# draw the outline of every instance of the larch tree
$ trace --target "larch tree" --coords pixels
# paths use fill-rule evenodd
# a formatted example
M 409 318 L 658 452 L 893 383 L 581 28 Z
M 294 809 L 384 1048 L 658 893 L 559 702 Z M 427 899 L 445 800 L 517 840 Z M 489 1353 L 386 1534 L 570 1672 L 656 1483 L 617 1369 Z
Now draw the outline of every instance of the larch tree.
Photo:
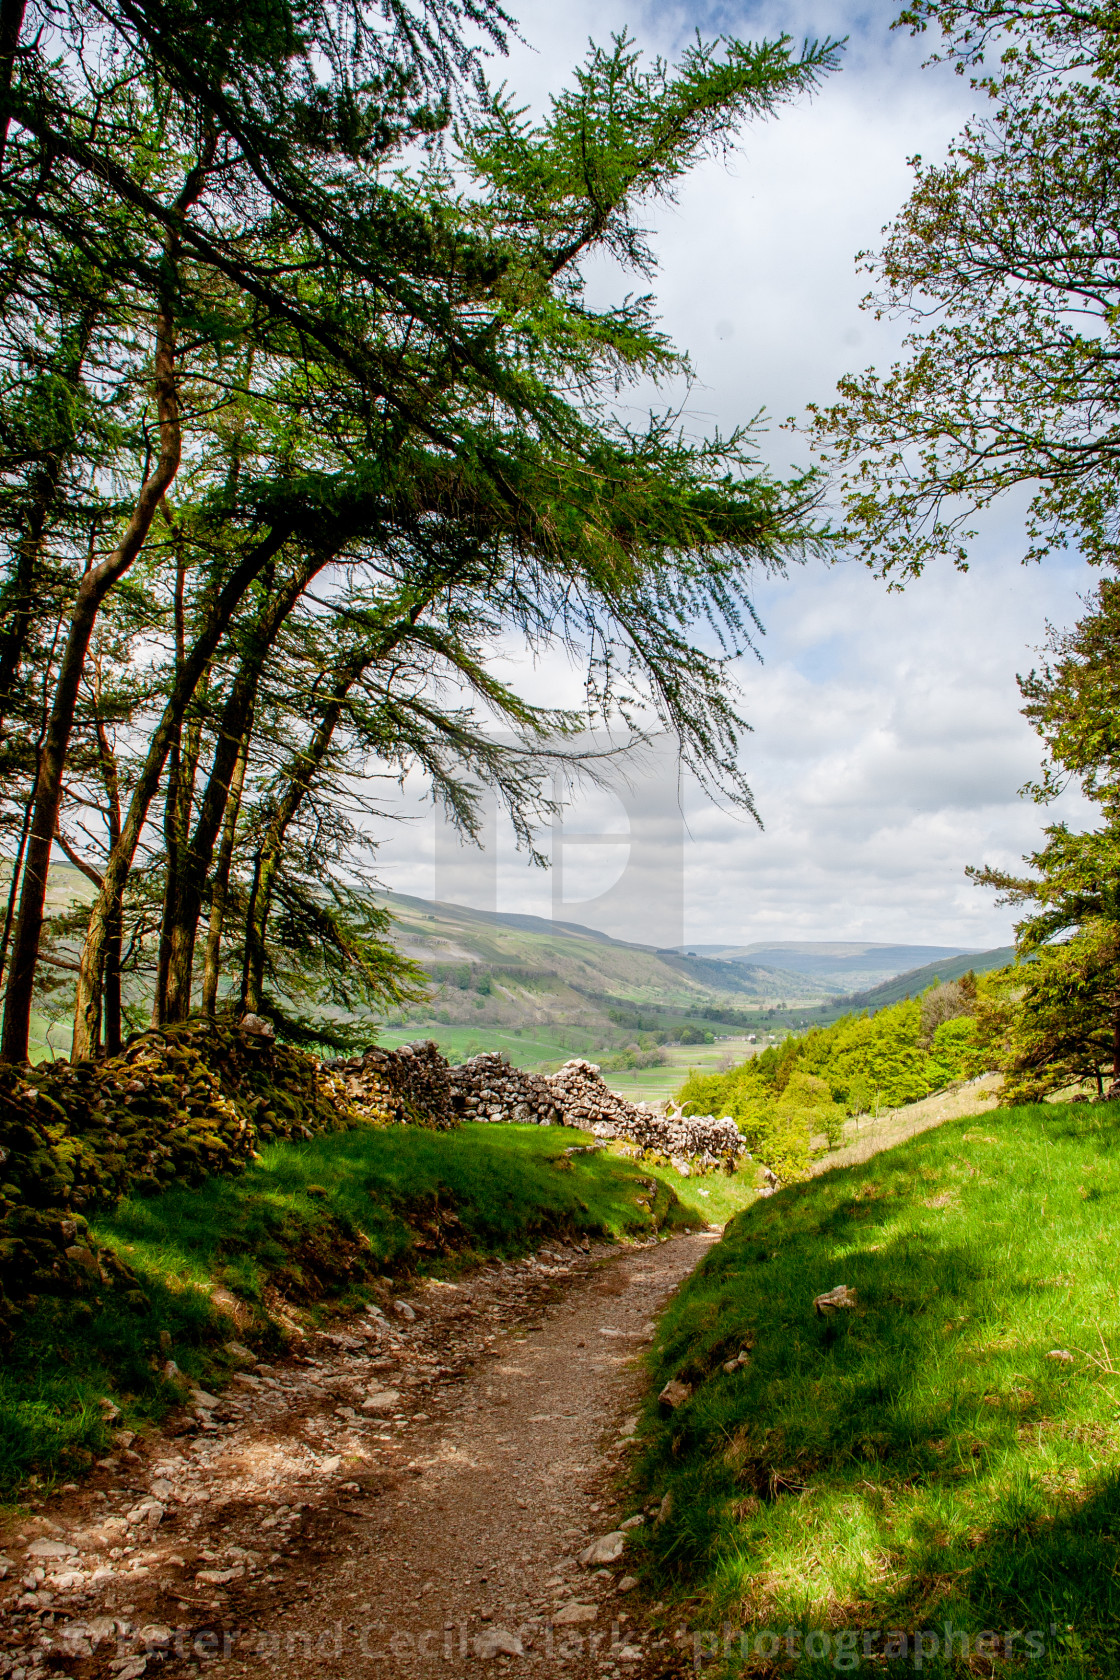
M 597 250 L 646 275 L 654 262 L 640 217 L 701 159 L 732 143 L 742 124 L 810 88 L 836 62 L 836 44 L 698 42 L 676 67 L 644 64 L 628 40 L 596 51 L 537 125 L 482 83 L 456 8 L 391 12 L 400 40 L 347 9 L 238 9 L 204 29 L 193 13 L 123 5 L 78 11 L 25 38 L 0 105 L 7 115 L 0 212 L 44 247 L 62 232 L 97 276 L 125 334 L 119 380 L 132 424 L 115 439 L 116 507 L 96 525 L 91 564 L 72 578 L 43 751 L 38 760 L 5 1005 L 4 1055 L 25 1057 L 46 884 L 87 655 L 99 616 L 138 564 L 162 610 L 162 682 L 138 727 L 79 961 L 73 1055 L 92 1056 L 115 1031 L 106 1016 L 106 977 L 138 853 L 161 825 L 163 904 L 153 1000 L 157 1020 L 180 1020 L 193 1005 L 199 927 L 210 903 L 204 993 L 212 1001 L 242 832 L 259 840 L 242 941 L 245 1002 L 262 995 L 268 916 L 278 893 L 294 926 L 298 894 L 283 883 L 283 846 L 333 763 L 339 730 L 394 765 L 438 761 L 448 802 L 469 822 L 469 782 L 480 773 L 502 786 L 527 835 L 539 786 L 540 720 L 489 673 L 495 638 L 513 631 L 540 645 L 559 637 L 588 658 L 591 701 L 607 717 L 651 710 L 679 736 L 686 763 L 749 808 L 727 665 L 751 637 L 750 577 L 821 545 L 814 478 L 777 482 L 760 468 L 747 432 L 695 442 L 660 415 L 634 429 L 616 417 L 618 385 L 685 371 L 644 299 L 600 310 L 588 304 L 581 265 Z M 320 612 L 344 626 L 344 648 L 296 687 L 286 721 L 278 676 Z M 502 752 L 486 741 L 486 719 L 516 720 L 524 745 Z M 394 984 L 368 944 L 355 960 L 375 984 Z M 717 635 L 715 655 L 698 646 L 697 625 Z M 467 695 L 460 705 L 439 702 L 450 683 Z M 326 908 L 302 897 L 305 926 Z M 434 95 L 453 70 L 452 99 Z M 500 12 L 477 14 L 499 32 Z

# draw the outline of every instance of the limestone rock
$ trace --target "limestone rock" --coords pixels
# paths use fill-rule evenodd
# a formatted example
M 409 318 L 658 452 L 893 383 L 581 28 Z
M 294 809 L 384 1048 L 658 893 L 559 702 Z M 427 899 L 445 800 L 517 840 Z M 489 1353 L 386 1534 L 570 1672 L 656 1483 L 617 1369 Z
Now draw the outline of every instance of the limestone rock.
M 814 1303 L 815 1310 L 818 1316 L 825 1317 L 838 1311 L 853 1308 L 857 1302 L 856 1292 L 850 1289 L 847 1285 L 841 1284 L 836 1286 L 830 1291 L 815 1298 Z
M 270 1039 L 275 1037 L 275 1030 L 273 1024 L 265 1018 L 257 1014 L 249 1012 L 242 1016 L 238 1024 L 241 1031 L 263 1039 Z
M 361 1403 L 360 1409 L 363 1413 L 371 1415 L 378 1415 L 390 1413 L 398 1409 L 400 1405 L 400 1393 L 396 1390 L 381 1390 L 367 1396 Z
M 577 1602 L 571 1602 L 564 1605 L 552 1616 L 554 1626 L 571 1626 L 593 1622 L 598 1617 L 597 1605 Z
M 138 1655 L 122 1661 L 121 1666 L 114 1669 L 115 1680 L 139 1680 L 146 1674 L 148 1666 L 148 1658 L 144 1655 Z
M 485 1628 L 474 1639 L 475 1654 L 482 1659 L 492 1659 L 500 1655 L 521 1656 L 525 1653 L 520 1637 L 501 1626 Z
M 685 1404 L 692 1397 L 692 1386 L 675 1379 L 670 1379 L 663 1388 L 658 1397 L 660 1404 L 674 1410 Z
M 34 1540 L 27 1549 L 26 1556 L 31 1559 L 42 1560 L 66 1559 L 77 1555 L 78 1548 L 72 1544 L 50 1539 L 42 1538 Z
M 625 1545 L 625 1535 L 620 1530 L 610 1532 L 596 1540 L 579 1554 L 579 1562 L 585 1567 L 591 1568 L 614 1563 L 621 1555 Z

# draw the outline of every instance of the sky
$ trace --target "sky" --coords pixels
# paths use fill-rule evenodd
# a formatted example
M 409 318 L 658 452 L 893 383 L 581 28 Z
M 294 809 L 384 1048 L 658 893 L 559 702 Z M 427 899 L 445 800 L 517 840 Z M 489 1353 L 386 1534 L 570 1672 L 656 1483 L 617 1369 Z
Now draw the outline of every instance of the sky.
M 646 894 L 644 914 L 618 890 L 597 902 L 632 852 L 621 844 L 566 846 L 562 901 L 547 873 L 527 868 L 499 830 L 488 858 L 436 877 L 434 824 L 419 787 L 407 787 L 377 855 L 380 880 L 395 890 L 565 918 L 652 943 L 698 943 L 854 939 L 985 948 L 1010 942 L 1013 913 L 965 879 L 966 863 L 1015 867 L 1055 816 L 1088 823 L 1088 810 L 1076 791 L 1046 811 L 1018 794 L 1039 767 L 1041 745 L 1020 716 L 1015 674 L 1034 665 L 1048 623 L 1072 624 L 1094 577 L 1075 554 L 1024 568 L 1021 510 L 1009 506 L 987 523 L 974 545 L 968 574 L 936 568 L 898 594 L 853 563 L 810 562 L 756 588 L 763 659 L 740 662 L 741 708 L 753 727 L 741 753 L 762 826 L 720 807 L 687 781 L 679 789 L 661 764 L 662 803 L 678 814 L 684 845 L 666 840 L 666 868 L 683 869 L 683 894 Z M 594 39 L 626 27 L 644 49 L 673 57 L 697 29 L 751 38 L 849 36 L 841 72 L 775 120 L 748 130 L 730 164 L 708 162 L 687 179 L 674 207 L 659 207 L 650 219 L 660 266 L 653 286 L 664 325 L 695 365 L 685 418 L 694 432 L 729 428 L 762 409 L 772 418 L 761 451 L 776 472 L 809 462 L 805 440 L 775 424 L 831 397 L 840 374 L 891 362 L 903 329 L 859 310 L 868 283 L 855 261 L 907 198 L 912 155 L 938 159 L 973 107 L 967 82 L 941 67 L 921 68 L 927 48 L 856 5 L 641 5 L 628 0 L 527 1 L 514 9 L 525 39 L 495 71 L 538 110 Z M 506 663 L 533 698 L 579 704 L 582 673 L 555 658 L 532 669 L 511 649 Z M 564 831 L 627 832 L 623 803 L 603 796 L 575 802 Z M 620 294 L 618 278 L 606 270 L 589 275 L 596 302 Z

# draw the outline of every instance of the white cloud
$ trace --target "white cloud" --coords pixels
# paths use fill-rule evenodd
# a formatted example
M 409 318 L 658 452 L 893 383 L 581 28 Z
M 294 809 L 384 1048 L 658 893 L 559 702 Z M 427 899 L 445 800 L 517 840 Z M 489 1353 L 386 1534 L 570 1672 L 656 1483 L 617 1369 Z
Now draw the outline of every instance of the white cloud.
M 1019 715 L 1015 672 L 1029 667 L 1046 619 L 1070 623 L 1090 578 L 1075 558 L 1024 571 L 1015 512 L 1008 509 L 979 539 L 970 573 L 933 572 L 896 595 L 859 568 L 811 565 L 759 586 L 765 662 L 744 661 L 739 674 L 753 730 L 742 753 L 766 829 L 739 822 L 690 791 L 687 799 L 686 934 L 693 941 L 847 937 L 984 946 L 1007 941 L 1013 917 L 963 878 L 966 862 L 1017 863 L 1049 816 L 1018 797 L 1018 788 L 1038 770 L 1039 744 Z M 689 397 L 688 420 L 698 430 L 731 426 L 763 407 L 779 419 L 829 399 L 840 373 L 892 357 L 902 330 L 858 311 L 867 280 L 855 274 L 854 253 L 878 243 L 880 228 L 907 196 L 910 154 L 938 155 L 970 109 L 967 83 L 946 73 L 920 69 L 924 46 L 844 5 L 822 20 L 804 5 L 703 8 L 622 5 L 619 0 L 546 6 L 536 0 L 519 11 L 523 32 L 536 51 L 515 47 L 509 63 L 494 68 L 538 108 L 586 46 L 628 23 L 642 45 L 671 55 L 697 26 L 741 35 L 852 33 L 844 71 L 826 81 L 819 95 L 750 132 L 730 169 L 707 163 L 684 185 L 678 206 L 657 209 L 658 299 L 670 334 L 690 352 L 700 382 Z M 428 818 L 388 837 L 379 870 L 389 885 L 426 895 L 433 891 L 431 822 Z M 551 913 L 551 882 L 524 869 L 504 840 L 499 849 L 499 906 Z M 579 704 L 581 675 L 558 656 L 517 672 L 534 698 Z M 771 429 L 763 451 L 778 471 L 807 458 L 802 439 Z M 592 277 L 596 296 L 618 297 L 618 278 L 603 270 Z M 1087 813 L 1075 795 L 1062 808 L 1076 822 Z

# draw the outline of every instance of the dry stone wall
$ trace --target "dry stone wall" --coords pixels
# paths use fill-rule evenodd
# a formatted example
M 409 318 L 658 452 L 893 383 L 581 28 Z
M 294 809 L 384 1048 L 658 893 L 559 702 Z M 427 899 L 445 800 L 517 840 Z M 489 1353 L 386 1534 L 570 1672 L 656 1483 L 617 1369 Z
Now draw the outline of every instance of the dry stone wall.
M 456 1113 L 461 1118 L 495 1123 L 564 1124 L 565 1113 L 550 1078 L 513 1067 L 503 1055 L 488 1051 L 448 1070 Z
M 348 1107 L 355 1114 L 376 1124 L 411 1123 L 442 1130 L 455 1126 L 460 1118 L 453 1108 L 449 1066 L 434 1041 L 426 1040 L 392 1049 L 372 1047 L 359 1056 L 327 1062 L 323 1067 L 341 1083 Z
M 633 1103 L 609 1090 L 596 1065 L 580 1058 L 571 1059 L 552 1075 L 535 1074 L 512 1066 L 504 1054 L 484 1052 L 457 1066 L 449 1066 L 433 1041 L 423 1041 L 394 1050 L 372 1049 L 361 1056 L 328 1064 L 331 1073 L 341 1081 L 351 1108 L 377 1123 L 410 1122 L 445 1128 L 466 1119 L 484 1123 L 565 1124 L 604 1139 L 628 1139 L 640 1148 L 664 1154 L 681 1170 L 704 1170 L 746 1155 L 741 1136 L 733 1119 L 666 1114 L 657 1106 Z

